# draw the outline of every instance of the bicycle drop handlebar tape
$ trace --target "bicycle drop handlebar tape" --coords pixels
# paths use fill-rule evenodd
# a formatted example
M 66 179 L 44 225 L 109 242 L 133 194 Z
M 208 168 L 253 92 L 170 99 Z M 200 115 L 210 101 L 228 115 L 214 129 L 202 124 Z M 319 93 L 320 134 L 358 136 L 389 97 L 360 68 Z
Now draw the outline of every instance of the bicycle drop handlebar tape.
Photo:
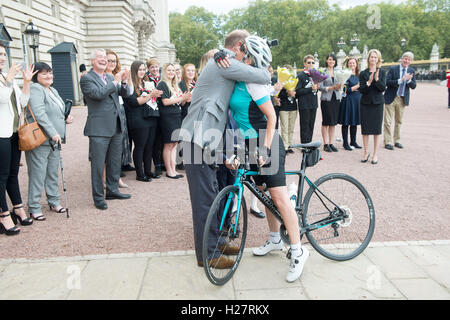
M 220 50 L 214 54 L 214 59 L 216 63 L 219 63 L 227 58 L 227 56 L 224 51 Z

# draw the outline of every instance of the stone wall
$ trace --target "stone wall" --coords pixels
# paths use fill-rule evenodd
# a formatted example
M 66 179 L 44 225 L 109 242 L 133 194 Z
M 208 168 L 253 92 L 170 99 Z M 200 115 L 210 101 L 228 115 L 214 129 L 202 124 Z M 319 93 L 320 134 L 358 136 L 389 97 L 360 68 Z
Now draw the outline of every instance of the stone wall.
M 38 60 L 44 62 L 51 63 L 51 56 L 46 52 L 59 43 L 65 41 L 74 43 L 78 51 L 77 64 L 84 63 L 89 68 L 90 64 L 89 57 L 91 50 L 98 48 L 112 49 L 117 52 L 123 66 L 129 67 L 134 59 L 144 60 L 155 55 L 162 63 L 176 61 L 175 47 L 170 43 L 169 32 L 169 25 L 167 1 L 161 0 L 113 0 L 109 1 L 87 0 L 1 0 L 1 18 L 13 40 L 10 44 L 12 61 L 25 61 L 22 42 L 22 34 L 30 18 L 40 31 L 40 45 L 38 51 Z M 33 55 L 30 49 L 26 46 L 28 62 L 33 63 Z

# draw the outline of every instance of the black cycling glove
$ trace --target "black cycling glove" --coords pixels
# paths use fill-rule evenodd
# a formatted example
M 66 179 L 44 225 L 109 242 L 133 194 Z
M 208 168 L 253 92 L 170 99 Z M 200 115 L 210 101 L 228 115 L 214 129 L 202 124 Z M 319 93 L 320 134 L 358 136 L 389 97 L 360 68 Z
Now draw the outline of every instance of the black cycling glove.
M 227 58 L 227 56 L 223 50 L 220 50 L 214 54 L 214 59 L 216 63 L 219 63 Z

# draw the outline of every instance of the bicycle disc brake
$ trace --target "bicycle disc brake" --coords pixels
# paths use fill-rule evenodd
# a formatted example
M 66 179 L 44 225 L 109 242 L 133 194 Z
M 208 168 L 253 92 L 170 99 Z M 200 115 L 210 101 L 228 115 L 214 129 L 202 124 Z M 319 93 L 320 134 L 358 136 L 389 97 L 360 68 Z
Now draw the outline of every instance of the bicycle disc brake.
M 347 227 L 351 225 L 352 221 L 352 211 L 348 207 L 344 205 L 345 206 L 340 206 L 340 210 L 344 212 L 342 214 L 342 212 L 338 215 L 342 216 L 342 220 L 338 221 L 339 226 L 343 227 Z

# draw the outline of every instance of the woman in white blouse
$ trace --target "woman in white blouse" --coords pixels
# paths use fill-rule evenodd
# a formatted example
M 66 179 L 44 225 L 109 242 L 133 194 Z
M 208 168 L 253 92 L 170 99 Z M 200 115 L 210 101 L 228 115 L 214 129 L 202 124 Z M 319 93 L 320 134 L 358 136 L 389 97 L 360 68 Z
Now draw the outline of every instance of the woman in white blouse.
M 33 67 L 22 70 L 22 66 L 15 63 L 14 62 L 7 73 L 2 72 L 7 59 L 6 48 L 0 41 L 0 156 L 0 234 L 13 235 L 18 234 L 21 230 L 15 225 L 18 218 L 22 225 L 28 225 L 32 224 L 32 220 L 27 217 L 22 202 L 18 180 L 18 176 L 21 153 L 18 147 L 18 136 L 17 131 L 19 127 L 21 110 L 28 103 L 31 79 L 33 75 Z M 14 79 L 21 70 L 23 75 L 24 82 L 22 92 L 15 82 Z M 6 196 L 7 191 L 13 206 L 12 215 L 9 214 Z
M 65 209 L 61 206 L 60 201 L 58 183 L 58 175 L 60 152 L 58 145 L 65 142 L 66 127 L 65 110 L 65 105 L 55 88 L 51 87 L 53 83 L 53 76 L 52 69 L 47 63 L 39 62 L 35 64 L 36 73 L 32 79 L 33 83 L 31 86 L 29 104 L 38 123 L 45 133 L 48 139 L 40 146 L 32 150 L 25 153 L 27 162 L 29 182 L 28 195 L 28 206 L 32 217 L 38 221 L 42 221 L 46 219 L 42 213 L 40 202 L 42 191 L 45 188 L 48 203 L 51 211 L 60 213 L 64 213 Z M 72 116 L 67 117 L 67 123 L 72 123 Z M 27 113 L 28 120 L 33 121 L 30 112 Z

